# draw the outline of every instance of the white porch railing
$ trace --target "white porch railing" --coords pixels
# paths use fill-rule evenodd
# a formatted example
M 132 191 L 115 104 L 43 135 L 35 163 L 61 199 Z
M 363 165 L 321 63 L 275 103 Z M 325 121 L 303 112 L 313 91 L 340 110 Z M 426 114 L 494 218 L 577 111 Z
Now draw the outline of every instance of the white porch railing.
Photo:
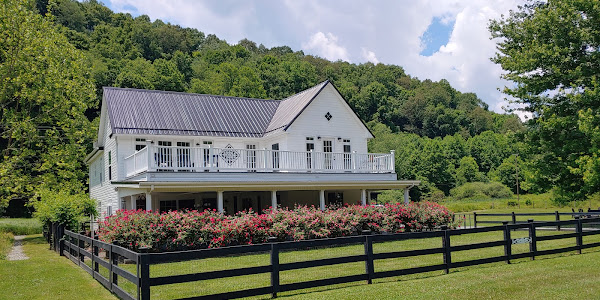
M 125 158 L 126 177 L 132 176 L 147 171 L 180 172 L 288 172 L 354 173 L 394 173 L 394 153 L 377 153 L 359 154 L 355 152 L 350 153 L 318 152 L 307 152 L 249 149 L 219 148 L 209 148 L 150 145 Z

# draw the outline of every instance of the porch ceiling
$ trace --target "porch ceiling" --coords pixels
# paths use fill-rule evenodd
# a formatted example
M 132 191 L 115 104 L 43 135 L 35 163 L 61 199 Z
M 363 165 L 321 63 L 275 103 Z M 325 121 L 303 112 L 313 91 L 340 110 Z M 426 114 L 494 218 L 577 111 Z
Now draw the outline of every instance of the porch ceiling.
M 129 184 L 125 187 L 129 188 L 136 187 L 158 192 L 181 191 L 191 191 L 195 192 L 214 191 L 269 191 L 276 190 L 280 191 L 287 190 L 320 190 L 343 189 L 368 189 L 372 190 L 401 189 L 419 185 L 421 181 L 375 181 L 357 182 L 347 181 L 343 182 L 339 181 L 305 182 L 286 182 L 281 181 L 277 182 L 141 182 L 135 185 Z

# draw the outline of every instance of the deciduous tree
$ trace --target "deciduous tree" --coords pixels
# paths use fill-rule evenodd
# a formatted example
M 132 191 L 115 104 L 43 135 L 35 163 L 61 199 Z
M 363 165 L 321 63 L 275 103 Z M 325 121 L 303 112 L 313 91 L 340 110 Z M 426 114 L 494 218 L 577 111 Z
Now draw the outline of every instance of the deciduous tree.
M 600 183 L 598 179 L 600 155 L 597 136 L 600 116 L 600 102 L 598 98 L 600 67 L 600 0 L 555 0 L 551 1 L 531 1 L 509 15 L 498 20 L 492 21 L 489 28 L 493 37 L 498 39 L 497 54 L 491 59 L 505 70 L 504 78 L 513 82 L 504 92 L 513 97 L 515 102 L 525 105 L 523 109 L 532 113 L 533 119 L 530 123 L 529 141 L 533 151 L 541 153 L 535 161 L 539 182 L 547 187 L 556 186 L 559 201 L 581 200 L 600 189 Z

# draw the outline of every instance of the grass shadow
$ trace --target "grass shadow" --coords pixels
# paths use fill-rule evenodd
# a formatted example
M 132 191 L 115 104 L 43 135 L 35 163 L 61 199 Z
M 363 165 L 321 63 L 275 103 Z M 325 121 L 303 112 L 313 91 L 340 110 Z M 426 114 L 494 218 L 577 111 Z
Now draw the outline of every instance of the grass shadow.
M 36 234 L 38 235 L 31 235 L 27 236 L 23 239 L 23 243 L 26 244 L 46 244 L 48 243 L 44 237 L 40 234 Z

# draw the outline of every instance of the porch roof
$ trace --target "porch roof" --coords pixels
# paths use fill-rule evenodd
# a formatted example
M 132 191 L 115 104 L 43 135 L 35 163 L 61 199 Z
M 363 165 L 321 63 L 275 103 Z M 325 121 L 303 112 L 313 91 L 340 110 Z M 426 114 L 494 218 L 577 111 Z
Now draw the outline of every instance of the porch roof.
M 377 190 L 404 189 L 419 185 L 421 181 L 411 180 L 403 181 L 372 181 L 364 182 L 342 181 L 301 182 L 282 181 L 276 182 L 227 182 L 223 181 L 217 182 L 147 182 L 115 184 L 115 186 L 125 188 L 139 188 L 154 191 L 165 191 L 163 192 L 176 191 L 201 192 L 206 191 L 269 191 L 276 190 L 280 191 L 291 190 L 323 190 L 346 189 L 362 189 Z

